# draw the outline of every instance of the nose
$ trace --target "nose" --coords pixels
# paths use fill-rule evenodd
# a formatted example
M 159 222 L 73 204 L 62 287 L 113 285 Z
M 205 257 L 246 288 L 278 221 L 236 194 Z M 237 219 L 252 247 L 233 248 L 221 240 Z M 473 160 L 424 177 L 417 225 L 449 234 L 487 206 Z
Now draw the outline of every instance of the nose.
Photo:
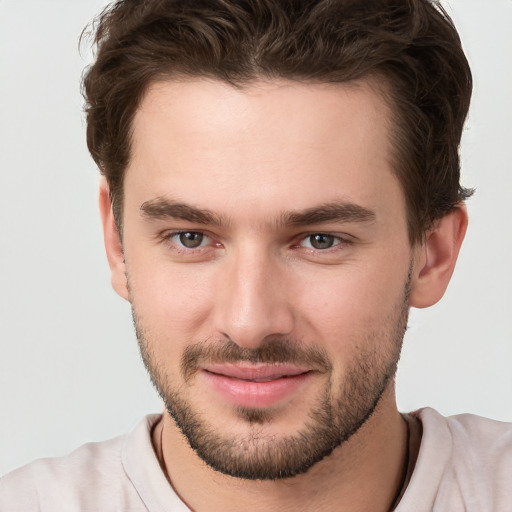
M 230 256 L 223 266 L 221 281 L 218 286 L 218 292 L 215 309 L 215 326 L 218 333 L 229 338 L 243 348 L 256 348 L 270 337 L 288 335 L 292 332 L 294 324 L 293 311 L 291 305 L 290 289 L 287 284 L 285 263 L 262 250 L 245 248 Z

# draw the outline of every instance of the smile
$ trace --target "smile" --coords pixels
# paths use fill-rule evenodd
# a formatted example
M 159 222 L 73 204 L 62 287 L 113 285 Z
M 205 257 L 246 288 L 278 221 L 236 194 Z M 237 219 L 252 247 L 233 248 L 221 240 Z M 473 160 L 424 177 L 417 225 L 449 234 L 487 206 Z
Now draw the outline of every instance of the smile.
M 274 406 L 293 397 L 303 385 L 314 374 L 311 370 L 297 367 L 292 365 L 263 365 L 259 366 L 249 365 L 225 364 L 223 365 L 211 365 L 203 368 L 202 374 L 209 388 L 223 400 L 237 407 L 256 408 L 264 408 Z

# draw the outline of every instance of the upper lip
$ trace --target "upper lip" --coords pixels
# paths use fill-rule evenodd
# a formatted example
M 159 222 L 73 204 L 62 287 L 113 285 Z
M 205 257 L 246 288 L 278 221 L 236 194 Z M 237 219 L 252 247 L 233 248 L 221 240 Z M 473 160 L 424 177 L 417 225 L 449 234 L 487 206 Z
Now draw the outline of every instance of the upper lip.
M 303 374 L 311 371 L 307 368 L 303 368 L 290 364 L 247 364 L 241 363 L 229 364 L 225 363 L 223 364 L 213 364 L 205 366 L 203 369 L 211 373 L 237 379 L 252 381 L 267 381 L 274 380 L 285 377 L 291 377 Z

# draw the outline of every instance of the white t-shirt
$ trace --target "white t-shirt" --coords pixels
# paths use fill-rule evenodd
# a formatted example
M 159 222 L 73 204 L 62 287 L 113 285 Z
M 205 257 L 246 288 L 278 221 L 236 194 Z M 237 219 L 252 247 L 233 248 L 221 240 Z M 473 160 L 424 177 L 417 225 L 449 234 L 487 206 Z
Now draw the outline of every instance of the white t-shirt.
M 131 433 L 105 442 L 86 444 L 65 457 L 38 460 L 7 475 L 0 480 L 0 512 L 108 512 L 112 511 L 135 512 L 185 512 L 190 510 L 174 492 L 161 469 L 151 443 L 151 429 L 161 416 L 151 415 L 144 418 Z M 512 425 L 467 414 L 445 418 L 432 409 L 426 408 L 411 414 L 421 422 L 422 430 L 421 444 L 413 473 L 395 512 L 512 512 Z

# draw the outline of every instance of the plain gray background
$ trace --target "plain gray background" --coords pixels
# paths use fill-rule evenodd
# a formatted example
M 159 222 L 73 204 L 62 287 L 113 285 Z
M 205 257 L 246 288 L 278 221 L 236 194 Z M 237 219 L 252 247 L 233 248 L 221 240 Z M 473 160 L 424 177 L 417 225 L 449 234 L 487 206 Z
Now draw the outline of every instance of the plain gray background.
M 86 441 L 103 439 L 128 431 L 144 413 L 159 411 L 161 406 L 140 362 L 128 305 L 111 291 L 96 202 L 98 174 L 86 150 L 79 83 L 82 69 L 91 57 L 88 51 L 78 52 L 78 37 L 83 27 L 106 3 L 99 0 L 0 0 L 0 474 L 40 456 L 62 455 Z M 431 405 L 444 414 L 470 412 L 512 422 L 512 127 L 512 59 L 512 0 L 454 0 L 444 3 L 458 27 L 474 73 L 475 93 L 462 147 L 464 185 L 478 188 L 475 197 L 469 201 L 470 227 L 450 289 L 443 300 L 430 310 L 413 311 L 398 377 L 398 403 L 403 411 Z

